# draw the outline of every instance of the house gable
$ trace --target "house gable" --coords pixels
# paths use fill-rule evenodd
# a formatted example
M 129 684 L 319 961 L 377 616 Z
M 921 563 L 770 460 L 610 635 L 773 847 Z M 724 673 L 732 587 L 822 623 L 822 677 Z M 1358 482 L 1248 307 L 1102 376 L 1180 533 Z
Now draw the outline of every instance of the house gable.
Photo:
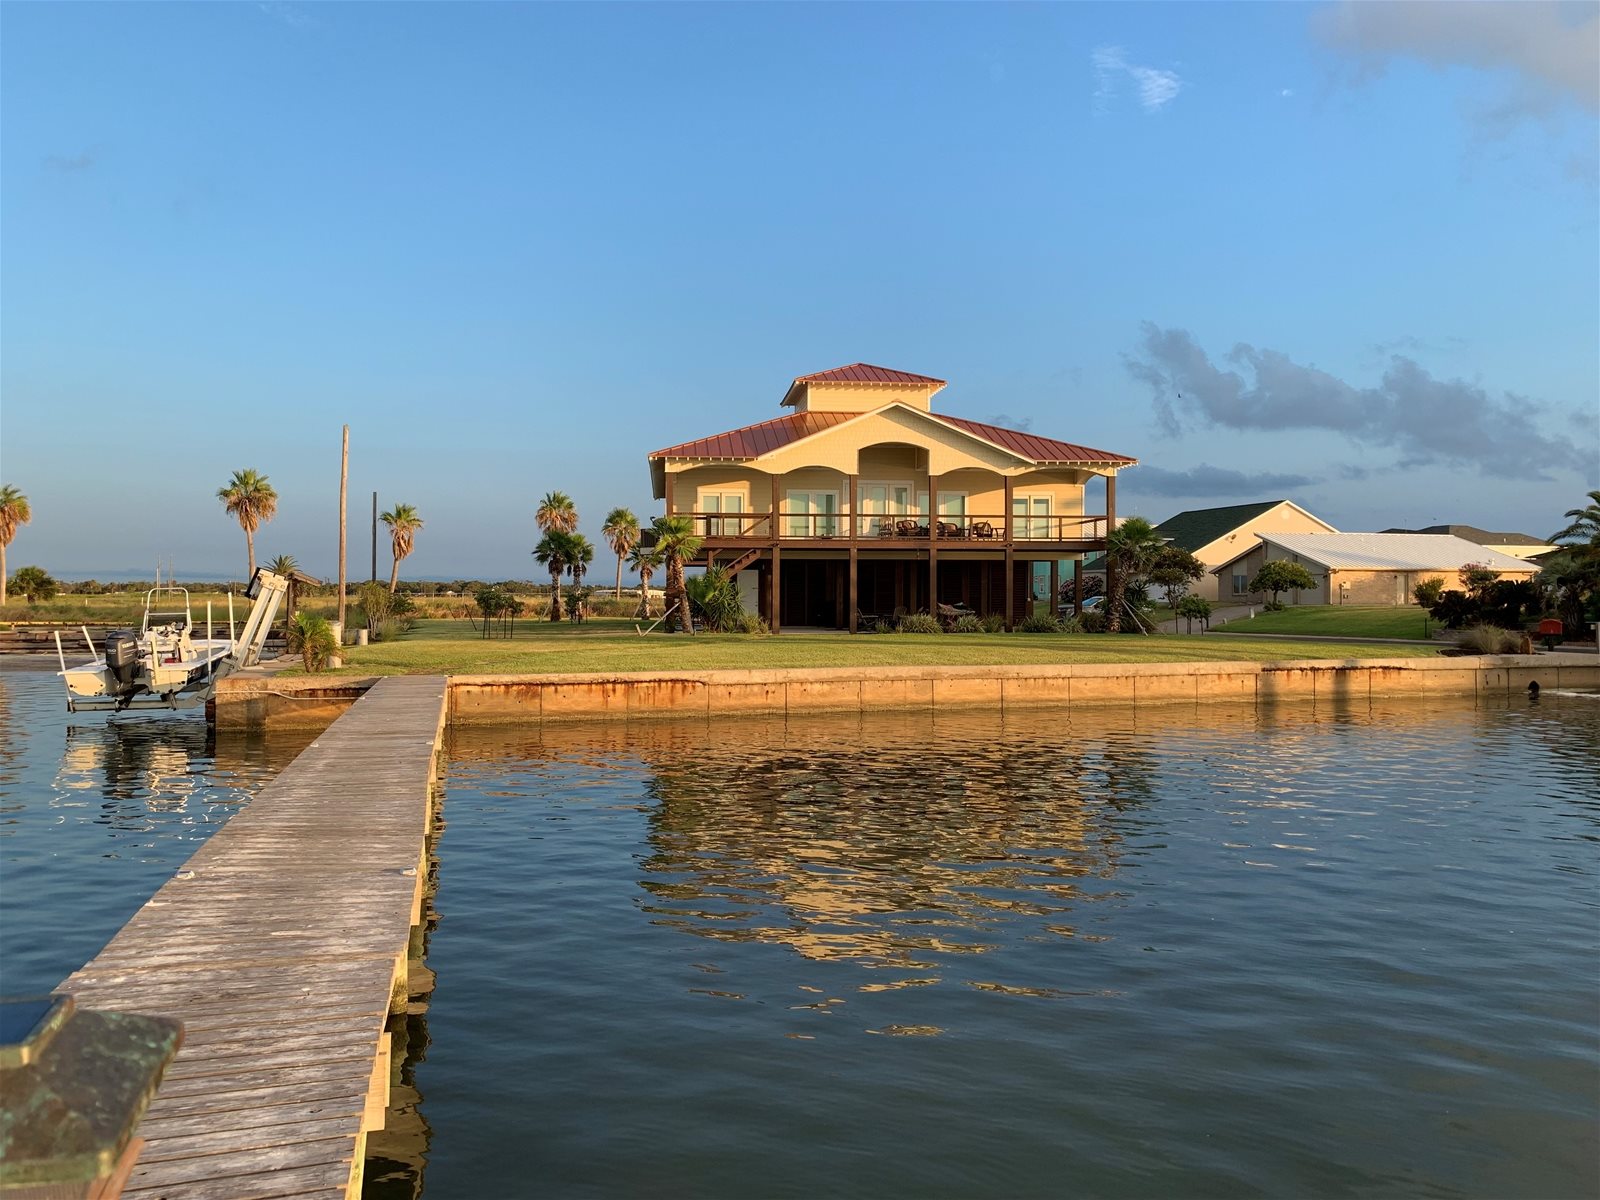
M 1157 526 L 1157 532 L 1174 544 L 1188 550 L 1209 567 L 1232 560 L 1249 551 L 1263 538 L 1275 532 L 1304 533 L 1337 533 L 1336 528 L 1287 499 L 1188 511 L 1178 514 Z

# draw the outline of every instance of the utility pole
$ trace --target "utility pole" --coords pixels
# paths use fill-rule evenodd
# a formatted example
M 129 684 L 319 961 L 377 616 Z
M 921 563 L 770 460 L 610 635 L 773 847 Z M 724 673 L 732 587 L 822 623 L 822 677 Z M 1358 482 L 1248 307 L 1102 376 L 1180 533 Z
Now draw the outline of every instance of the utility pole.
M 349 427 L 345 423 L 342 436 L 341 478 L 339 498 L 338 577 L 338 596 L 337 619 L 342 633 L 346 616 L 347 550 L 347 502 Z
M 372 495 L 371 560 L 371 581 L 376 583 L 377 579 L 378 496 L 378 492 L 374 491 Z

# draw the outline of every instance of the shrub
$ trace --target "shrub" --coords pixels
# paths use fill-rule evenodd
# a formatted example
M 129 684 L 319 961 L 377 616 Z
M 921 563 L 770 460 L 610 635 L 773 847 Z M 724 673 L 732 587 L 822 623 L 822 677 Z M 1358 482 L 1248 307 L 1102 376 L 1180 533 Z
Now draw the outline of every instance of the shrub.
M 756 636 L 770 636 L 771 630 L 767 620 L 755 614 L 740 612 L 737 627 L 731 631 Z
M 1106 624 L 1106 614 L 1099 608 L 1094 609 L 1086 609 L 1079 620 L 1083 632 L 1087 633 L 1096 634 L 1105 632 Z
M 1461 642 L 1463 648 L 1482 654 L 1515 653 L 1520 647 L 1521 635 L 1486 623 L 1480 623 L 1471 626 L 1463 631 Z
M 1447 628 L 1461 628 L 1478 617 L 1480 605 L 1464 592 L 1457 590 L 1449 590 L 1443 592 L 1439 599 L 1431 606 L 1429 612 L 1431 617 L 1440 622 Z
M 976 634 L 985 632 L 982 621 L 975 614 L 962 614 L 952 622 L 949 632 L 956 634 Z
M 938 620 L 930 614 L 922 613 L 916 613 L 900 618 L 896 632 L 904 634 L 938 634 L 943 632 L 943 628 Z
M 390 594 L 385 584 L 370 580 L 358 588 L 358 601 L 371 641 L 385 641 L 385 632 L 392 638 L 398 631 L 398 622 L 393 619 L 396 597 Z
M 305 670 L 309 673 L 317 673 L 326 668 L 329 659 L 338 649 L 330 623 L 324 617 L 301 610 L 295 614 L 288 624 L 288 649 L 301 655 Z
M 1276 600 L 1269 600 L 1263 607 L 1265 612 L 1280 612 L 1286 610 L 1286 605 Z
M 686 577 L 684 583 L 695 617 L 705 629 L 714 632 L 741 632 L 744 615 L 736 581 L 733 576 L 720 568 L 712 567 L 699 576 Z
M 1418 583 L 1413 590 L 1413 598 L 1419 606 L 1430 609 L 1438 603 L 1444 591 L 1444 580 L 1436 578 Z
M 1033 613 L 1026 617 L 1018 628 L 1023 633 L 1058 633 L 1062 631 L 1060 622 L 1054 617 L 1044 613 Z
M 980 618 L 980 625 L 984 633 L 999 633 L 1005 630 L 1005 618 L 999 614 L 990 614 Z
M 892 619 L 888 618 L 880 617 L 874 623 L 872 631 L 877 634 L 889 634 L 895 632 L 895 625 Z
M 1480 563 L 1470 562 L 1462 565 L 1458 572 L 1458 577 L 1467 594 L 1476 598 L 1479 592 L 1500 578 L 1501 572 Z
M 1081 634 L 1085 632 L 1082 621 L 1076 616 L 1062 616 L 1057 619 L 1058 632 L 1065 634 Z

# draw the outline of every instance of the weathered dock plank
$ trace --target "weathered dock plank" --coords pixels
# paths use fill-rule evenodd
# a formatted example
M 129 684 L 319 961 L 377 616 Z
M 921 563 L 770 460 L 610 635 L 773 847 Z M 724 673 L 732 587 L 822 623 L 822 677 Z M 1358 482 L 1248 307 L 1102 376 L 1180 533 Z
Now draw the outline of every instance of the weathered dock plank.
M 86 1007 L 161 1015 L 184 1021 L 187 1039 L 137 1131 L 146 1144 L 125 1194 L 135 1200 L 257 1200 L 358 1195 L 366 1135 L 383 1121 L 389 1075 L 387 1021 L 397 995 L 404 1000 L 407 946 L 422 909 L 436 752 L 445 716 L 446 680 L 434 676 L 382 679 L 188 860 L 92 961 L 62 983 Z

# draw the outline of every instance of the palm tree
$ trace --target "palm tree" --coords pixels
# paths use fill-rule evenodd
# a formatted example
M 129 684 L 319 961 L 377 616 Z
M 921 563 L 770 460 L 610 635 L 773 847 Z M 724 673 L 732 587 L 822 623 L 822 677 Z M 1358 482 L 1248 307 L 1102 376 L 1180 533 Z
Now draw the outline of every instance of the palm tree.
M 539 504 L 535 516 L 536 522 L 542 533 L 558 532 L 570 534 L 576 530 L 578 522 L 578 514 L 574 503 L 570 497 L 561 491 L 547 493 Z
M 637 573 L 640 580 L 640 602 L 637 615 L 647 620 L 650 616 L 650 598 L 649 585 L 651 577 L 661 565 L 661 558 L 656 548 L 636 544 L 629 553 L 628 566 Z
M 1590 502 L 1585 508 L 1569 510 L 1564 515 L 1572 520 L 1570 524 L 1550 537 L 1551 543 L 1567 543 L 1590 548 L 1600 553 L 1600 491 L 1591 491 L 1586 494 Z M 0 500 L 5 495 L 0 490 Z
M 1165 540 L 1145 518 L 1135 517 L 1123 522 L 1107 535 L 1105 556 L 1107 572 L 1106 632 L 1119 633 L 1129 578 L 1143 576 Z
M 582 534 L 570 534 L 570 557 L 568 563 L 568 570 L 571 577 L 576 598 L 574 604 L 580 611 L 573 614 L 576 619 L 582 619 L 582 581 L 595 557 L 595 546 Z
M 640 541 L 640 526 L 637 518 L 629 508 L 619 507 L 614 509 L 607 515 L 601 533 L 617 556 L 617 567 L 615 597 L 620 601 L 623 560 Z
M 267 570 L 286 579 L 287 583 L 285 620 L 292 618 L 296 609 L 297 589 L 294 576 L 299 570 L 298 562 L 293 556 L 280 554 L 266 564 Z
M 6 586 L 7 572 L 5 555 L 18 527 L 31 522 L 31 508 L 27 497 L 12 485 L 2 485 L 0 489 L 0 607 L 6 603 Z
M 218 499 L 224 502 L 226 511 L 236 517 L 247 538 L 248 570 L 246 580 L 253 578 L 255 571 L 253 536 L 259 526 L 273 518 L 278 498 L 267 477 L 252 469 L 234 471 L 230 482 L 217 492 Z
M 692 635 L 694 631 L 684 579 L 684 563 L 697 555 L 704 539 L 694 534 L 692 520 L 686 516 L 665 516 L 654 519 L 652 527 L 656 535 L 656 548 L 665 567 L 665 599 L 669 615 L 669 626 L 675 621 L 678 630 Z
M 399 563 L 413 552 L 415 532 L 423 528 L 424 522 L 413 505 L 397 504 L 392 510 L 382 513 L 380 519 L 390 528 L 393 562 L 389 591 L 392 595 L 397 590 Z
M 578 552 L 573 543 L 573 535 L 559 530 L 548 530 L 532 552 L 537 561 L 549 570 L 551 577 L 551 596 L 550 621 L 560 621 L 563 615 L 562 608 L 561 578 Z

